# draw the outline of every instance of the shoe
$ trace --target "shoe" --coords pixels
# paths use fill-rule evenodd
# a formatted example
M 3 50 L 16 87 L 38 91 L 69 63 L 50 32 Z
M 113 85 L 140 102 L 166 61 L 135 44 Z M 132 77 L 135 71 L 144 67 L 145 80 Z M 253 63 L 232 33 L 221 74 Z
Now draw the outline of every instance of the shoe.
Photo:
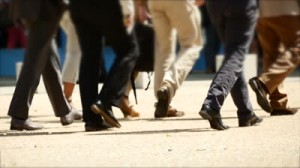
M 94 123 L 86 122 L 85 125 L 85 130 L 86 132 L 101 131 L 106 130 L 112 128 L 112 126 L 111 126 L 105 122 L 101 123 L 102 124 Z
M 134 107 L 135 106 L 129 106 L 127 109 L 123 108 L 121 110 L 124 116 L 124 118 L 133 118 L 141 116 L 140 115 L 140 113 L 135 110 Z
M 212 128 L 218 130 L 222 130 L 229 129 L 229 126 L 223 124 L 222 122 L 222 119 L 221 121 L 213 120 L 209 120 L 210 126 Z M 220 128 L 220 125 L 224 125 L 222 126 Z M 221 122 L 222 124 L 220 124 Z
M 140 113 L 135 110 L 133 106 L 129 106 L 129 101 L 128 96 L 124 95 L 121 101 L 120 100 L 120 104 L 119 107 L 122 112 L 124 116 L 124 118 L 139 117 L 140 115 Z
M 224 130 L 229 128 L 230 127 L 224 124 L 223 123 L 221 119 L 221 116 L 219 112 L 215 111 L 207 105 L 203 105 L 199 113 L 201 117 L 207 120 L 209 120 L 209 121 L 211 128 L 218 130 Z
M 154 115 L 155 118 L 160 118 L 167 117 L 167 115 L 170 99 L 170 92 L 168 86 L 164 85 L 157 91 L 157 93 L 158 101 L 156 105 L 156 109 Z
M 34 130 L 38 130 L 43 128 L 43 126 L 35 123 L 30 120 L 31 119 L 22 120 L 14 118 L 12 118 L 10 128 L 10 130 L 20 130 L 18 131 L 26 130 L 30 130 L 28 131 Z
M 256 77 L 249 79 L 249 84 L 254 92 L 255 92 L 258 104 L 259 104 L 262 109 L 269 113 L 272 112 L 272 108 L 267 98 L 267 94 L 268 94 L 266 90 L 265 89 L 262 84 L 257 77 Z
M 181 111 L 179 111 L 176 109 L 170 106 L 167 113 L 167 117 L 181 117 L 185 115 L 185 113 Z
M 95 113 L 103 117 L 104 120 L 110 125 L 114 127 L 120 128 L 121 126 L 121 125 L 115 117 L 110 107 L 110 110 L 109 108 L 105 108 L 101 101 L 98 101 L 91 106 L 91 110 Z
M 239 127 L 246 127 L 255 125 L 262 122 L 263 120 L 263 119 L 255 115 L 251 116 L 250 118 L 246 119 L 239 119 Z
M 298 109 L 294 108 L 288 108 L 284 109 L 275 109 L 277 110 L 274 109 L 271 113 L 270 115 L 272 116 L 287 115 L 293 115 L 298 112 Z
M 67 115 L 60 117 L 60 121 L 63 126 L 64 124 L 64 126 L 72 124 L 74 121 L 75 120 L 81 120 L 82 118 L 82 111 L 74 109 L 73 107 L 70 112 Z

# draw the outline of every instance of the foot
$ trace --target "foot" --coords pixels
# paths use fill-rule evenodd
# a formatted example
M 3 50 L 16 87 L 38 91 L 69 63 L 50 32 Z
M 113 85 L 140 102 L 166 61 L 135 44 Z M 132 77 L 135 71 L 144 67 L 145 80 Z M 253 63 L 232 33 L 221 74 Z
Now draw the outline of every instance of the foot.
M 170 92 L 168 86 L 164 85 L 157 91 L 157 93 L 158 101 L 156 105 L 156 109 L 154 115 L 155 118 L 160 118 L 167 117 L 167 115 L 170 99 Z
M 140 113 L 135 110 L 134 107 L 129 105 L 129 101 L 128 96 L 126 96 L 124 95 L 120 103 L 120 106 L 119 107 L 122 112 L 124 116 L 124 118 L 139 117 L 140 115 Z
M 130 106 L 125 110 L 126 109 L 121 109 L 122 112 L 124 116 L 124 118 L 131 118 L 140 117 L 140 113 L 135 110 L 134 107 L 135 106 Z
M 260 123 L 264 120 L 263 119 L 259 117 L 254 114 L 254 115 L 247 119 L 239 119 L 239 127 L 246 127 L 255 125 Z
M 34 130 L 38 130 L 43 128 L 43 126 L 35 123 L 33 122 L 29 119 L 24 120 L 13 118 L 12 117 L 10 128 L 10 130 L 20 130 L 18 131 L 27 130 L 31 131 Z
M 286 108 L 284 109 L 275 109 L 271 112 L 271 116 L 288 115 L 293 115 L 298 112 L 298 109 L 294 108 Z
M 73 107 L 70 112 L 67 115 L 60 117 L 60 121 L 63 126 L 64 124 L 64 126 L 72 124 L 74 121 L 75 120 L 81 120 L 82 118 L 82 111 L 74 109 Z
M 249 84 L 254 92 L 255 92 L 258 104 L 259 104 L 262 109 L 269 113 L 272 112 L 272 108 L 267 98 L 267 94 L 268 94 L 263 85 L 259 80 L 257 77 L 256 77 L 249 79 Z
M 85 131 L 87 132 L 100 131 L 107 130 L 111 128 L 113 127 L 111 126 L 105 122 L 99 124 L 99 123 L 90 122 L 86 122 L 85 125 Z
M 111 109 L 112 108 L 108 108 L 103 105 L 101 101 L 98 101 L 91 106 L 91 110 L 95 113 L 103 117 L 104 120 L 110 125 L 114 127 L 120 128 L 121 126 L 121 125 L 115 117 Z
M 181 117 L 185 115 L 185 113 L 181 111 L 178 111 L 177 109 L 170 106 L 169 107 L 167 114 L 167 117 Z
M 209 121 L 211 128 L 218 130 L 224 130 L 230 128 L 226 125 L 222 123 L 224 122 L 222 122 L 220 113 L 214 110 L 207 105 L 203 105 L 199 113 L 202 118 L 209 120 Z
M 216 121 L 210 120 L 209 119 L 210 127 L 217 130 L 222 130 L 229 129 L 229 126 L 223 124 L 222 121 L 223 120 L 219 121 L 215 120 Z M 222 124 L 220 124 L 221 122 Z

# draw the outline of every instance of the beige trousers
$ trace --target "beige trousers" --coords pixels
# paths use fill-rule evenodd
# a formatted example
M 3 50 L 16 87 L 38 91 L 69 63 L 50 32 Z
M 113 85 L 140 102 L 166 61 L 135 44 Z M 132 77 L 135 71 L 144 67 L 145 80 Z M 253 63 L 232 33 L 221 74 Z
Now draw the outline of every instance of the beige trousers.
M 171 100 L 175 96 L 176 91 L 182 84 L 191 70 L 195 62 L 199 56 L 199 52 L 202 47 L 200 24 L 200 15 L 199 10 L 192 0 L 174 0 L 154 1 L 150 0 L 148 3 L 152 19 L 155 32 L 155 50 L 154 85 L 155 96 L 162 83 L 167 83 L 170 87 Z M 180 48 L 179 52 L 176 53 L 176 49 L 177 37 Z
M 77 33 L 70 17 L 69 11 L 66 11 L 63 15 L 62 20 L 61 18 L 60 24 L 67 36 L 67 40 L 66 53 L 65 60 L 62 72 L 62 76 L 63 82 L 66 82 L 76 84 L 77 81 L 79 76 L 79 71 L 81 56 L 81 52 L 78 40 Z

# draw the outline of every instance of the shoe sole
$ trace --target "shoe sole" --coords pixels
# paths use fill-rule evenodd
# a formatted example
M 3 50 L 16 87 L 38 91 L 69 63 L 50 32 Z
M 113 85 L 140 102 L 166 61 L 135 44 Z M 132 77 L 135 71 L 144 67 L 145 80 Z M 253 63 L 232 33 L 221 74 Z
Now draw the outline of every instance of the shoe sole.
M 200 116 L 204 119 L 209 120 L 210 126 L 213 129 L 220 130 L 224 130 L 229 129 L 229 126 L 223 124 L 222 126 L 222 124 L 217 122 L 216 119 L 214 119 L 210 114 L 209 115 L 207 111 L 202 111 L 202 109 L 199 113 Z M 222 122 L 221 118 L 220 121 L 221 122 Z
M 39 128 L 30 128 L 16 127 L 12 127 L 11 125 L 10 130 L 24 131 L 22 130 L 31 131 L 39 130 L 43 129 L 43 127 Z
M 257 101 L 261 108 L 267 112 L 270 113 L 272 112 L 272 108 L 269 104 L 268 100 L 265 99 L 263 95 L 262 96 L 258 89 L 255 89 L 259 87 L 257 86 L 256 81 L 252 80 L 251 81 L 250 79 L 249 84 L 250 86 L 253 91 L 255 92 Z
M 110 129 L 108 128 L 93 128 L 85 127 L 85 132 L 89 132 L 102 131 Z
M 293 115 L 297 113 L 298 111 L 298 109 L 290 108 L 292 109 L 286 110 L 273 110 L 270 115 L 273 116 L 289 115 Z
M 70 125 L 75 121 L 73 120 L 72 120 L 68 122 L 67 122 L 60 120 L 61 124 L 64 126 Z
M 216 123 L 210 115 L 205 112 L 200 111 L 199 113 L 202 118 L 208 120 L 209 120 L 210 126 L 212 129 L 221 130 L 225 130 L 230 128 L 226 125 L 223 125 L 225 126 L 218 124 L 220 123 Z
M 175 114 L 167 114 L 167 117 L 182 117 L 186 114 L 183 112 L 178 112 L 180 111 L 176 112 Z
M 210 126 L 212 128 L 218 130 L 224 130 L 229 129 L 229 126 L 225 125 L 224 126 L 217 123 L 211 120 L 209 120 Z
M 92 105 L 91 108 L 92 111 L 97 114 L 103 117 L 105 121 L 109 124 L 114 127 L 120 128 L 122 126 L 117 122 L 115 121 L 110 117 L 101 109 L 96 106 L 97 105 Z
M 292 113 L 277 113 L 271 112 L 270 116 L 278 116 L 291 115 L 295 115 Z
M 261 123 L 263 120 L 262 118 L 257 118 L 257 117 L 252 121 L 250 122 L 251 126 Z
M 24 129 L 25 128 L 12 127 L 10 127 L 10 131 L 11 130 L 23 131 Z
M 254 117 L 255 118 L 251 118 L 248 124 L 248 122 L 243 122 L 239 123 L 239 127 L 247 127 L 256 125 L 262 122 L 264 120 L 262 118 Z
M 64 126 L 70 125 L 74 122 L 73 121 L 69 123 L 66 123 L 62 122 L 60 123 Z
M 212 117 L 208 114 L 206 112 L 200 111 L 199 114 L 202 118 L 208 120 L 212 120 Z
M 155 118 L 160 118 L 167 117 L 168 107 L 168 93 L 167 95 L 166 91 L 160 91 L 160 89 L 157 93 L 158 101 L 155 112 Z

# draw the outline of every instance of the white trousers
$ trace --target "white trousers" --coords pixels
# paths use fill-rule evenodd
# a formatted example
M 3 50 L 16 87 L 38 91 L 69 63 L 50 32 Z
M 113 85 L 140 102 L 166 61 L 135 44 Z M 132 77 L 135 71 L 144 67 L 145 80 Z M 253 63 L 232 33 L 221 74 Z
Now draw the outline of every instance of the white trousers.
M 76 84 L 77 80 L 78 80 L 80 63 L 81 59 L 81 52 L 80 48 L 76 31 L 74 26 L 70 17 L 69 11 L 66 11 L 63 16 L 61 20 L 60 24 L 65 33 L 66 33 L 67 39 L 66 53 L 65 60 L 62 72 L 62 76 L 63 82 L 66 82 Z
M 200 54 L 199 52 L 202 47 L 202 44 L 200 24 L 201 19 L 198 7 L 196 6 L 192 0 L 167 0 L 165 1 L 148 1 L 149 8 L 152 16 L 152 19 L 155 32 L 155 48 L 154 87 L 155 95 L 163 83 L 167 83 L 170 87 L 171 100 L 174 96 L 176 91 L 182 84 L 186 78 Z M 176 55 L 176 48 L 177 36 L 180 47 L 179 51 Z

